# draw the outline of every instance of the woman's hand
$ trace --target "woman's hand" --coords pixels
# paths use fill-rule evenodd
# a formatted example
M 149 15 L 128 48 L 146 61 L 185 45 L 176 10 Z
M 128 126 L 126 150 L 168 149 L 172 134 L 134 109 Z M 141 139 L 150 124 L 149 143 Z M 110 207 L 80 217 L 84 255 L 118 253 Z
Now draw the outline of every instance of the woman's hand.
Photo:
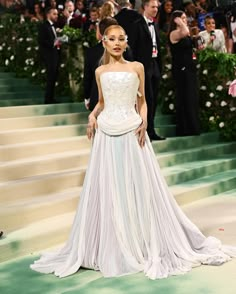
M 145 121 L 143 121 L 135 132 L 135 136 L 136 134 L 138 138 L 138 142 L 141 147 L 143 147 L 145 144 L 145 135 L 147 127 L 147 122 Z
M 175 17 L 174 20 L 175 23 L 180 26 L 184 24 L 183 19 L 182 21 L 181 17 Z
M 92 114 L 90 114 L 89 117 L 89 119 L 87 127 L 87 136 L 89 140 L 94 137 L 95 131 L 96 128 L 97 130 L 97 121 L 96 117 Z

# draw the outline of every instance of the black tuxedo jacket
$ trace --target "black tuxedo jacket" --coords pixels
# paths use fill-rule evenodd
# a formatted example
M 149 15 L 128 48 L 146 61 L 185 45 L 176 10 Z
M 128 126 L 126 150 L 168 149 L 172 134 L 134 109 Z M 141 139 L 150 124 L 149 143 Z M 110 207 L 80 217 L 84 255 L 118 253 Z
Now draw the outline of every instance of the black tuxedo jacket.
M 134 22 L 132 26 L 132 32 L 131 32 L 129 44 L 132 50 L 133 57 L 135 61 L 137 61 L 141 62 L 144 66 L 145 70 L 146 70 L 150 67 L 152 59 L 152 53 L 153 47 L 151 35 L 147 24 L 143 16 Z M 155 22 L 154 29 L 155 27 L 157 45 L 158 55 L 157 60 L 159 67 L 161 73 L 161 65 L 160 46 L 160 42 L 157 24 Z
M 90 98 L 90 102 L 89 109 L 92 111 L 96 105 L 98 101 L 98 90 L 96 81 L 95 72 L 96 69 L 99 65 L 100 60 L 104 52 L 104 48 L 103 47 L 102 42 L 99 43 L 93 47 L 87 49 L 85 53 L 84 70 L 84 84 L 83 82 L 84 88 L 84 98 L 87 98 L 86 99 Z M 131 61 L 133 60 L 131 51 L 127 50 L 124 55 L 124 59 Z
M 58 51 L 59 51 L 54 45 L 55 37 L 51 24 L 47 21 L 43 22 L 39 28 L 39 31 L 38 38 L 40 54 L 44 59 L 47 58 L 47 60 L 53 57 L 55 54 L 58 55 Z
M 129 41 L 130 35 L 132 31 L 132 27 L 135 21 L 142 17 L 137 11 L 130 9 L 125 8 L 121 9 L 119 13 L 115 15 L 115 19 L 116 19 L 119 25 L 123 27 L 128 37 L 128 43 Z

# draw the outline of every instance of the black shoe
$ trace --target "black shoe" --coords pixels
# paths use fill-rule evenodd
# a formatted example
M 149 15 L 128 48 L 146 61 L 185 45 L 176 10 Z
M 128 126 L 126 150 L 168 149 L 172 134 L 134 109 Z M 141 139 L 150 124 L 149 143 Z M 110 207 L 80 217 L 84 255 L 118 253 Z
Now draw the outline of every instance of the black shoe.
M 165 140 L 167 138 L 158 135 L 156 134 L 152 134 L 154 135 L 150 135 L 149 137 L 151 141 Z
M 3 231 L 0 231 L 0 239 L 3 235 Z

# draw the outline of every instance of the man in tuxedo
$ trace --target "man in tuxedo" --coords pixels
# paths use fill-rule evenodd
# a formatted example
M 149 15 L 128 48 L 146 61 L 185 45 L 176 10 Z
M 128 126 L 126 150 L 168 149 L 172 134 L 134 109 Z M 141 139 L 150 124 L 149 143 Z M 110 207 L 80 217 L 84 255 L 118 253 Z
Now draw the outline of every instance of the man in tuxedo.
M 158 0 L 142 0 L 142 5 L 144 12 L 143 17 L 136 20 L 133 24 L 129 44 L 132 50 L 134 60 L 141 62 L 144 66 L 145 72 L 145 93 L 148 111 L 147 119 L 148 123 L 147 131 L 150 138 L 150 140 L 161 140 L 166 139 L 156 134 L 154 127 L 154 121 L 157 103 L 157 99 L 159 87 L 159 83 L 161 78 L 161 67 L 160 44 L 159 35 L 158 33 L 157 24 L 152 21 L 156 17 L 158 10 Z
M 98 90 L 96 82 L 95 73 L 96 68 L 99 66 L 99 62 L 102 57 L 104 50 L 101 40 L 103 35 L 105 31 L 109 26 L 118 24 L 115 19 L 111 17 L 107 17 L 100 21 L 98 26 L 99 32 L 99 43 L 93 47 L 87 49 L 85 53 L 84 72 L 84 90 L 85 104 L 86 108 L 92 111 L 96 105 L 98 101 Z M 124 55 L 125 59 L 132 61 L 132 56 L 130 50 L 127 50 Z
M 130 35 L 132 31 L 132 26 L 134 22 L 138 19 L 142 17 L 138 12 L 132 9 L 131 8 L 131 2 L 130 4 L 129 0 L 118 0 L 115 2 L 117 2 L 120 8 L 120 11 L 115 16 L 115 18 L 118 22 L 120 26 L 122 26 L 126 33 L 128 37 L 128 43 L 129 41 Z
M 55 30 L 54 24 L 57 20 L 58 16 L 58 11 L 54 8 L 48 8 L 46 11 L 46 21 L 40 26 L 39 31 L 38 39 L 39 43 L 39 48 L 41 56 L 45 64 L 46 68 L 46 85 L 45 98 L 44 102 L 47 104 L 56 103 L 54 96 L 55 85 L 58 74 L 59 63 L 60 59 L 60 52 L 61 42 L 57 38 L 56 28 Z

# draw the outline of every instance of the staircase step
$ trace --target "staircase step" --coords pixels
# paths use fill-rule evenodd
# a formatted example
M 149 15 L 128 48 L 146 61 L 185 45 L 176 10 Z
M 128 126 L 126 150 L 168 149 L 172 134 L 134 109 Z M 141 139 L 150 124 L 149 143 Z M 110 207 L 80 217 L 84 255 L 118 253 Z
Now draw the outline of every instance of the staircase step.
M 33 91 L 23 91 L 5 92 L 1 92 L 1 100 L 14 99 L 14 100 L 19 99 L 24 99 L 28 98 L 31 99 L 35 97 L 35 98 L 39 98 L 43 96 L 44 94 L 42 90 L 35 90 Z
M 11 83 L 3 85 L 0 82 L 0 96 L 1 94 L 1 93 L 16 92 L 21 92 L 26 90 L 26 85 L 23 83 L 18 85 L 12 84 Z M 27 84 L 27 91 L 33 92 L 36 91 L 43 91 L 41 90 L 43 89 L 38 86 L 29 84 L 28 86 Z
M 170 187 L 170 189 L 180 206 L 194 201 L 195 201 L 211 196 L 222 193 L 228 190 L 236 189 L 236 169 L 226 171 L 194 180 L 186 182 L 176 185 Z
M 68 170 L 81 167 L 79 166 L 87 166 L 88 161 L 90 154 L 90 149 L 85 149 L 83 150 L 75 151 L 71 151 L 60 153 L 46 155 L 37 157 L 3 163 L 0 166 L 0 182 L 11 181 L 27 178 L 39 175 L 43 175 L 51 173 L 60 172 L 64 170 Z
M 91 141 L 88 140 L 86 136 L 74 136 L 76 137 L 71 137 L 59 139 L 52 139 L 44 141 L 39 141 L 23 143 L 8 145 L 0 146 L 0 162 L 4 162 L 9 161 L 32 157 L 47 155 L 64 152 L 73 151 L 78 151 L 82 149 L 89 148 L 90 150 L 91 145 Z
M 12 200 L 17 201 L 20 199 L 27 199 L 32 198 L 36 196 L 42 195 L 46 195 L 52 193 L 56 193 L 66 189 L 81 186 L 83 184 L 86 166 L 83 166 L 75 168 L 46 174 L 33 176 L 17 180 L 0 183 L 0 187 L 1 203 L 8 203 L 12 201 Z
M 165 140 L 161 141 L 153 141 L 152 143 L 154 151 L 157 155 L 161 152 L 167 152 L 181 150 L 186 150 L 190 148 L 200 147 L 200 146 L 208 144 L 218 143 L 219 141 L 219 134 L 216 132 L 213 132 L 209 133 L 204 133 L 198 136 L 189 136 L 181 137 L 169 138 Z
M 1 108 L 15 106 L 27 105 L 42 104 L 44 103 L 44 99 L 42 98 L 28 98 L 22 99 L 18 98 L 20 99 L 0 99 L 0 106 Z
M 62 103 L 58 104 L 50 104 L 36 105 L 18 106 L 14 106 L 2 108 L 0 108 L 0 117 L 3 118 L 13 118 L 28 117 L 45 115 L 56 114 L 70 113 L 83 112 L 89 113 L 85 108 L 83 103 Z
M 81 113 L 75 113 L 57 114 L 38 116 L 27 117 L 13 118 L 0 119 L 1 124 L 0 127 L 0 132 L 3 131 L 21 129 L 31 128 L 44 127 L 52 126 L 65 125 L 77 124 L 81 123 L 86 124 L 88 120 L 88 115 L 85 111 Z
M 68 237 L 73 220 L 74 216 L 74 212 L 70 212 L 72 213 L 67 213 L 35 222 L 28 225 L 18 230 L 11 232 L 10 233 L 6 232 L 6 238 L 1 239 L 0 246 L 0 262 L 1 262 L 24 255 L 32 253 L 34 251 L 39 251 L 44 248 L 48 248 L 65 242 Z
M 189 162 L 206 159 L 215 158 L 216 158 L 225 154 L 231 153 L 235 152 L 236 148 L 236 142 L 230 142 L 226 143 L 222 143 L 205 145 L 195 148 L 191 148 L 178 151 L 163 152 L 158 154 L 157 157 L 158 162 L 161 168 L 162 167 L 166 167 L 184 163 Z
M 35 197 L 28 199 L 15 200 L 10 203 L 0 206 L 1 223 L 1 227 L 8 233 L 26 226 L 31 223 L 42 220 L 46 218 L 50 218 L 52 215 L 54 216 L 70 212 L 74 212 L 78 204 L 79 198 L 81 191 L 82 187 L 76 187 L 72 188 L 66 189 L 57 193 L 52 193 L 48 195 L 39 195 Z
M 222 158 L 192 162 L 189 162 L 171 167 L 169 167 L 162 169 L 163 174 L 166 180 L 168 185 L 174 185 L 185 182 L 193 180 L 207 176 L 213 175 L 218 173 L 236 168 L 236 154 L 232 154 Z
M 75 136 L 84 135 L 86 134 L 86 130 L 87 124 L 79 124 L 77 125 L 56 126 L 50 127 L 35 128 L 5 131 L 0 133 L 0 141 L 2 145 L 13 144 L 27 142 L 39 141 L 43 140 L 54 139 L 65 138 Z
M 4 77 L 0 77 L 0 85 L 4 86 L 5 85 L 10 85 L 8 84 L 12 85 L 17 86 L 23 85 L 28 86 L 32 85 L 29 81 L 28 79 L 24 78 L 17 78 L 13 77 L 3 76 Z
M 176 125 L 173 124 L 169 125 L 163 125 L 159 124 L 157 128 L 155 128 L 155 132 L 159 135 L 165 137 L 172 137 L 176 136 Z

